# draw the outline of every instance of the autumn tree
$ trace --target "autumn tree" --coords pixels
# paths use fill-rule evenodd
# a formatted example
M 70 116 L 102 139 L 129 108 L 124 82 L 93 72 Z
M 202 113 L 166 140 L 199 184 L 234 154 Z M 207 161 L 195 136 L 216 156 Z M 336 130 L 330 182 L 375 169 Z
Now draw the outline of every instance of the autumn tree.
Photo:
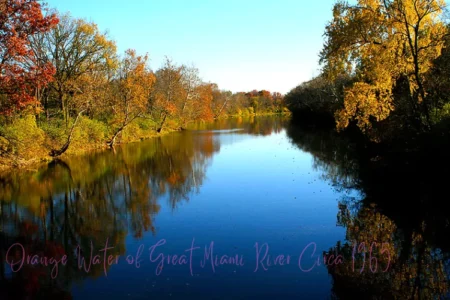
M 60 110 L 63 114 L 67 127 L 69 123 L 70 113 L 71 109 L 77 111 L 88 108 L 92 104 L 88 101 L 80 107 L 74 107 L 73 103 L 74 96 L 85 93 L 83 76 L 95 74 L 99 72 L 106 72 L 113 68 L 115 63 L 115 54 L 116 48 L 114 42 L 108 39 L 106 34 L 100 32 L 96 24 L 85 21 L 81 19 L 74 19 L 69 14 L 61 15 L 59 24 L 51 30 L 35 37 L 32 40 L 32 44 L 35 49 L 36 56 L 41 60 L 50 62 L 56 67 L 55 79 L 51 86 L 55 94 Z
M 110 115 L 109 114 L 108 99 L 110 99 L 110 93 L 115 71 L 116 70 L 112 69 L 107 71 L 91 72 L 82 75 L 76 80 L 79 93 L 73 94 L 71 101 L 76 110 L 84 110 L 84 115 L 85 115 L 92 119 L 103 120 L 107 120 Z
M 178 109 L 180 121 L 183 128 L 187 126 L 187 124 L 190 120 L 190 116 L 193 112 L 195 110 L 194 103 L 199 98 L 198 87 L 202 84 L 201 80 L 199 76 L 199 70 L 193 66 L 189 67 L 183 65 L 181 68 L 181 82 L 183 89 L 183 95 L 178 104 Z
M 200 78 L 198 69 L 194 66 L 176 65 L 167 57 L 163 67 L 156 71 L 156 84 L 151 99 L 151 112 L 153 120 L 157 123 L 157 133 L 162 130 L 168 119 L 178 122 L 181 128 L 185 128 L 187 124 L 193 121 L 201 120 L 205 121 L 214 119 L 213 113 L 211 109 L 212 93 L 214 84 L 204 83 Z
M 121 60 L 114 83 L 113 92 L 111 95 L 111 103 L 109 104 L 114 115 L 117 125 L 111 138 L 108 142 L 108 146 L 114 146 L 117 137 L 123 130 L 127 126 L 136 119 L 145 115 L 149 108 L 150 97 L 156 79 L 152 71 L 147 67 L 148 55 L 142 56 L 137 55 L 135 50 L 126 50 L 125 57 Z
M 2 0 L 0 6 L 0 113 L 10 115 L 17 111 L 22 110 L 30 104 L 37 105 L 37 100 L 35 96 L 35 90 L 44 86 L 50 82 L 55 71 L 51 63 L 39 64 L 35 58 L 29 41 L 29 37 L 36 34 L 47 32 L 58 23 L 58 18 L 53 14 L 43 16 L 42 7 L 36 0 Z
M 271 96 L 271 97 L 273 101 L 273 105 L 274 105 L 276 109 L 274 110 L 277 112 L 283 112 L 284 99 L 284 95 L 278 92 L 273 92 Z
M 171 59 L 167 58 L 162 68 L 156 71 L 156 81 L 154 90 L 151 99 L 151 107 L 152 117 L 157 123 L 157 132 L 161 132 L 168 118 L 168 117 L 175 116 L 179 113 L 180 102 L 184 102 L 186 98 L 185 90 L 183 84 L 183 66 L 178 66 L 173 63 Z
M 239 114 L 242 114 L 244 110 L 247 110 L 250 106 L 249 100 L 245 93 L 243 92 L 239 92 L 234 94 L 233 93 L 232 97 L 229 110 L 232 112 Z
M 213 99 L 213 91 L 215 84 L 203 83 L 197 87 L 196 90 L 198 96 L 194 99 L 192 107 L 192 112 L 190 118 L 194 121 L 212 121 L 215 117 L 213 112 L 211 108 L 211 104 Z
M 220 91 L 217 85 L 214 85 L 212 90 L 213 98 L 211 104 L 211 108 L 213 112 L 214 116 L 215 119 L 219 118 L 231 105 L 231 100 L 233 95 L 231 91 Z
M 254 90 L 253 91 L 246 93 L 247 98 L 248 96 L 249 101 L 249 105 L 252 109 L 253 110 L 252 112 L 256 114 L 258 111 L 259 105 L 258 100 L 259 96 L 258 91 Z
M 446 29 L 440 18 L 445 2 L 440 0 L 359 0 L 357 4 L 351 5 L 343 1 L 336 3 L 333 9 L 333 18 L 326 28 L 325 35 L 327 40 L 321 53 L 321 61 L 324 65 L 324 73 L 332 79 L 341 74 L 350 74 L 356 77 L 356 82 L 350 87 L 345 90 L 344 107 L 336 113 L 336 123 L 339 130 L 346 128 L 350 121 L 355 120 L 359 128 L 364 131 L 371 129 L 373 121 L 381 121 L 387 118 L 395 108 L 394 103 L 393 89 L 399 80 L 404 79 L 408 87 L 408 93 L 406 100 L 411 104 L 418 128 L 428 128 L 430 124 L 429 107 L 424 86 L 425 74 L 430 68 L 434 59 L 440 55 L 446 33 Z
M 272 96 L 270 92 L 266 90 L 262 90 L 258 92 L 258 104 L 261 112 L 269 112 L 273 111 L 274 107 L 273 106 L 273 101 Z

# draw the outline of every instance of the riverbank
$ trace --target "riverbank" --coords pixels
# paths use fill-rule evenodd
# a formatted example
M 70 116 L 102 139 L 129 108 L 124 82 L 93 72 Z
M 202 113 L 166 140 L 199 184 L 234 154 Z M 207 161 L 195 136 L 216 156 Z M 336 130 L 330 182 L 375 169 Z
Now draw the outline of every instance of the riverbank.
M 440 152 L 450 150 L 450 119 L 446 118 L 435 124 L 430 129 L 421 131 L 417 130 L 411 126 L 411 120 L 404 116 L 404 122 L 400 125 L 389 119 L 373 125 L 371 129 L 364 132 L 358 127 L 356 122 L 350 122 L 346 128 L 339 131 L 336 128 L 336 121 L 331 113 L 319 111 L 292 110 L 292 122 L 297 125 L 305 129 L 312 130 L 317 130 L 334 131 L 336 134 L 348 139 L 359 145 L 360 149 L 365 152 L 369 152 L 375 155 L 385 155 L 391 153 L 426 153 L 427 151 Z
M 36 170 L 40 165 L 51 162 L 52 160 L 59 159 L 81 155 L 97 151 L 104 151 L 110 149 L 104 139 L 105 135 L 100 135 L 101 130 L 93 130 L 92 120 L 84 119 L 75 130 L 74 138 L 71 142 L 68 150 L 60 156 L 56 158 L 49 156 L 50 148 L 55 148 L 63 143 L 65 136 L 60 134 L 58 136 L 53 132 L 55 129 L 44 128 L 44 137 L 39 145 L 39 138 L 34 139 L 35 146 L 33 151 L 28 151 L 25 156 L 13 155 L 0 155 L 0 172 L 3 173 L 13 170 Z M 161 132 L 157 132 L 154 126 L 147 122 L 145 126 L 141 123 L 133 124 L 126 128 L 118 139 L 117 145 L 124 144 L 134 143 L 149 139 L 156 138 L 175 132 L 183 130 L 176 121 L 168 122 L 168 124 Z M 199 121 L 202 123 L 213 123 L 219 120 L 238 118 L 258 117 L 279 115 L 282 116 L 289 116 L 290 112 L 284 112 L 280 113 L 273 113 L 251 114 L 240 115 L 236 114 L 230 115 L 224 115 L 213 121 Z M 33 132 L 38 129 L 32 126 L 34 130 L 28 130 L 22 127 L 22 131 L 26 131 L 31 132 L 30 137 L 33 138 Z M 28 143 L 30 141 L 25 141 L 24 144 Z
M 66 157 L 81 155 L 97 151 L 105 151 L 109 149 L 105 141 L 104 145 L 97 144 L 89 145 L 85 145 L 81 148 L 75 148 L 72 146 L 67 152 L 56 158 L 52 158 L 49 154 L 35 157 L 29 159 L 25 159 L 18 157 L 13 156 L 7 157 L 0 157 L 0 172 L 6 172 L 10 171 L 14 169 L 27 170 L 33 170 L 45 163 L 48 163 L 56 159 L 63 159 Z M 166 130 L 160 133 L 154 132 L 149 133 L 146 137 L 140 137 L 137 139 L 131 139 L 127 140 L 129 141 L 117 143 L 120 144 L 133 143 L 148 139 L 162 136 L 177 130 L 173 129 L 171 130 Z

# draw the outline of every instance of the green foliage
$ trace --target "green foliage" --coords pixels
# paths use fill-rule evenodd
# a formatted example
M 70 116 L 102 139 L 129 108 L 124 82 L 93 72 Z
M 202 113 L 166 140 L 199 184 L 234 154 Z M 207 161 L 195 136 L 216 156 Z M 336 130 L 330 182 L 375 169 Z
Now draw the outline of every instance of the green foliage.
M 40 127 L 44 132 L 46 136 L 46 144 L 49 148 L 50 147 L 55 144 L 59 144 L 63 143 L 63 142 L 66 137 L 66 135 L 65 124 L 63 120 L 56 119 L 51 122 L 45 122 L 41 123 Z
M 45 138 L 45 134 L 43 130 L 37 127 L 35 115 L 26 115 L 25 117 L 17 119 L 10 125 L 3 127 L 3 137 L 0 145 L 3 150 L 19 159 L 30 159 L 40 155 L 44 152 L 43 145 Z
M 97 120 L 93 120 L 88 118 L 82 118 L 79 129 L 82 132 L 84 132 L 86 138 L 83 140 L 90 143 L 95 144 L 103 144 L 106 139 L 107 132 L 107 128 L 105 124 Z
M 135 122 L 132 122 L 134 123 L 130 123 L 127 127 L 125 127 L 122 133 L 121 139 L 121 142 L 129 142 L 139 140 L 143 135 L 143 131 L 139 125 Z
M 122 132 L 119 137 L 119 141 L 122 143 L 133 142 L 152 137 L 156 135 L 155 130 L 157 124 L 153 121 L 149 119 L 136 119 L 135 121 L 126 126 Z M 170 122 L 167 124 L 169 125 L 172 123 Z
M 140 119 L 136 120 L 136 122 L 139 126 L 141 130 L 146 131 L 148 131 L 155 130 L 157 126 L 156 122 L 155 122 L 150 119 Z
M 438 124 L 441 122 L 448 122 L 450 119 L 450 103 L 446 103 L 441 109 L 435 108 L 433 110 L 432 115 L 431 113 L 432 120 L 434 124 Z
M 86 150 L 105 147 L 104 146 L 107 136 L 107 128 L 105 124 L 99 121 L 90 119 L 86 117 L 80 117 L 79 123 L 77 125 L 74 131 L 73 138 L 68 153 L 79 153 Z M 67 129 L 63 137 L 65 137 L 64 142 L 66 141 L 67 137 Z M 74 122 L 74 120 L 71 121 Z

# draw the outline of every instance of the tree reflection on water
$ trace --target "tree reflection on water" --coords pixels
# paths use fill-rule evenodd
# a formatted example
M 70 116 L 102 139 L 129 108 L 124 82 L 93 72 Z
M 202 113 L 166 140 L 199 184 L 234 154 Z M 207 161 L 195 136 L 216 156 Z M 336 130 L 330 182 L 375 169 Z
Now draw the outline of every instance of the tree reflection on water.
M 432 155 L 424 155 L 419 152 L 408 154 L 388 153 L 382 156 L 372 157 L 370 152 L 347 139 L 332 132 L 322 131 L 313 131 L 291 125 L 288 130 L 291 141 L 301 149 L 314 155 L 314 164 L 316 168 L 323 171 L 325 179 L 330 181 L 338 190 L 358 190 L 362 196 L 360 200 L 346 196 L 338 203 L 339 211 L 336 225 L 346 227 L 346 240 L 337 242 L 337 246 L 327 251 L 328 255 L 337 252 L 343 254 L 345 261 L 357 261 L 357 267 L 350 264 L 331 265 L 326 267 L 333 280 L 332 295 L 338 299 L 434 299 L 447 298 L 449 294 L 449 220 L 450 216 L 445 209 L 444 195 L 448 195 L 446 188 L 447 177 L 441 175 L 443 170 L 448 170 L 448 161 L 445 157 L 445 150 L 434 151 Z M 373 243 L 373 270 L 378 262 L 378 268 L 388 265 L 386 260 L 390 259 L 390 268 L 385 272 L 370 272 L 370 247 Z M 365 252 L 354 249 L 355 243 L 366 245 Z M 360 272 L 364 252 L 366 256 L 365 272 Z M 383 243 L 391 256 L 380 255 Z

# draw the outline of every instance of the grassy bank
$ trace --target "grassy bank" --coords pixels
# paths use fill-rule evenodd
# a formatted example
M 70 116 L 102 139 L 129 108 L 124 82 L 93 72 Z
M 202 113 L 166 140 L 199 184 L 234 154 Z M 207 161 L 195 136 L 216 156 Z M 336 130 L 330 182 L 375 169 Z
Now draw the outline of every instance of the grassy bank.
M 43 122 L 37 122 L 35 116 L 29 115 L 23 118 L 20 118 L 1 128 L 0 145 L 2 155 L 0 155 L 0 171 L 4 172 L 14 168 L 17 169 L 34 169 L 40 164 L 52 161 L 54 158 L 49 155 L 51 149 L 56 149 L 65 143 L 71 126 L 66 127 L 62 122 L 55 122 L 51 123 Z M 113 127 L 107 123 L 85 117 L 81 117 L 74 129 L 73 135 L 68 149 L 60 158 L 71 156 L 80 155 L 94 151 L 102 151 L 108 149 L 107 141 L 113 131 Z M 158 124 L 148 119 L 137 119 L 136 121 L 128 125 L 118 137 L 117 144 L 122 144 L 136 142 L 157 137 L 180 130 L 180 123 L 175 120 L 169 120 L 164 128 L 161 132 L 157 132 Z M 256 114 L 254 113 L 222 115 L 219 119 L 223 119 L 243 117 L 252 117 L 278 115 L 288 115 L 289 112 L 268 112 Z
M 42 123 L 38 125 L 34 116 L 30 115 L 23 118 L 17 119 L 7 126 L 2 127 L 3 134 L 0 137 L 0 147 L 2 155 L 0 155 L 0 171 L 6 171 L 12 168 L 33 168 L 37 165 L 44 162 L 49 162 L 54 158 L 49 155 L 51 149 L 56 149 L 60 147 L 66 142 L 70 126 L 67 129 L 62 122 L 58 123 Z M 63 158 L 67 156 L 80 155 L 92 151 L 108 149 L 107 141 L 111 134 L 113 128 L 102 122 L 82 117 L 74 129 L 68 150 L 59 157 Z M 118 144 L 135 142 L 163 135 L 178 130 L 179 126 L 174 122 L 169 122 L 162 132 L 156 132 L 156 124 L 148 120 L 138 120 L 128 125 L 118 137 Z

